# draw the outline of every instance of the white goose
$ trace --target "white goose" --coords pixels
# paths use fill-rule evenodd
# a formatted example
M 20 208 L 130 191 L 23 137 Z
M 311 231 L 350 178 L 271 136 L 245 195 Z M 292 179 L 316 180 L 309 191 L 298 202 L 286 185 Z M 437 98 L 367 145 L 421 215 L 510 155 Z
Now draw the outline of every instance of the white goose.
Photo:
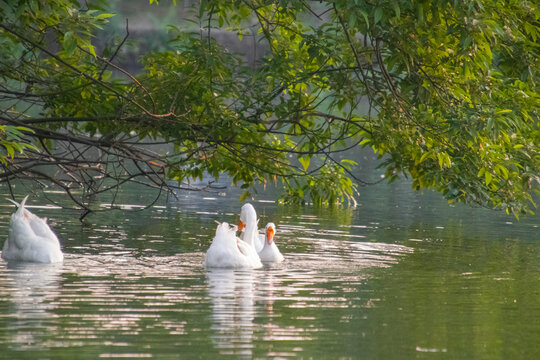
M 265 232 L 263 248 L 258 252 L 261 261 L 264 262 L 279 263 L 284 260 L 284 256 L 280 252 L 277 246 L 274 241 L 274 237 L 276 230 L 274 223 L 269 223 L 266 225 Z
M 253 245 L 259 256 L 261 261 L 266 262 L 280 262 L 284 260 L 283 256 L 280 252 L 273 240 L 275 233 L 275 226 L 272 222 L 267 224 L 264 235 L 258 233 L 257 227 L 258 221 L 256 212 L 254 208 L 251 204 L 247 203 L 242 206 L 238 228 L 241 230 L 245 228 L 242 238 L 247 244 L 253 244 Z
M 261 268 L 262 264 L 254 248 L 248 244 L 236 237 L 236 226 L 231 227 L 228 223 L 224 222 L 219 224 L 216 230 L 216 234 L 209 249 L 206 254 L 204 262 L 204 266 L 211 268 Z
M 25 208 L 25 204 L 28 197 L 27 195 L 20 204 L 10 199 L 19 209 L 12 215 L 7 241 L 5 241 L 1 256 L 5 261 L 20 261 L 46 263 L 63 262 L 63 256 L 58 239 L 54 233 L 47 224 L 45 219 L 40 218 Z

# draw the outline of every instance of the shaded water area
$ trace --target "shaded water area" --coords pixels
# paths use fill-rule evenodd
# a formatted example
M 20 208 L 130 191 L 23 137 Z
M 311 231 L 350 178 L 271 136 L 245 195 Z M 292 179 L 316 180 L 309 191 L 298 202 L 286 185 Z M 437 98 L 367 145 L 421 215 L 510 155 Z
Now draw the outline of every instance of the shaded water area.
M 277 206 L 262 191 L 253 203 L 259 214 L 261 228 L 268 220 L 277 223 L 277 243 L 286 259 L 284 264 L 257 270 L 207 270 L 201 265 L 215 231 L 215 220 L 237 222 L 241 204 L 236 193 L 185 193 L 142 212 L 115 211 L 90 215 L 85 226 L 78 221 L 78 214 L 46 205 L 44 199 L 30 198 L 33 213 L 49 218 L 62 243 L 65 254 L 64 264 L 0 264 L 0 358 L 13 359 L 180 358 L 284 358 L 425 359 L 511 359 L 540 357 L 540 244 L 538 215 L 517 220 L 502 213 L 447 204 L 437 194 L 415 194 L 405 182 L 362 189 L 357 209 L 324 209 Z M 0 208 L 0 235 L 5 239 L 13 207 L 5 203 Z M 125 208 L 140 203 L 137 193 L 122 194 Z

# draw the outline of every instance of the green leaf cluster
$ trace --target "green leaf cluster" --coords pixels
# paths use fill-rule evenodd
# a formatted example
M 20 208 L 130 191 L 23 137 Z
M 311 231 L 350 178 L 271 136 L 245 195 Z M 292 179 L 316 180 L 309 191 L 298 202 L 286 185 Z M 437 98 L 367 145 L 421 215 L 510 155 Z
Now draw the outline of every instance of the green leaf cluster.
M 380 156 L 380 165 L 390 183 L 400 177 L 410 178 L 414 189 L 433 188 L 451 201 L 504 209 L 517 215 L 534 209 L 533 193 L 540 187 L 540 123 L 539 119 L 540 43 L 540 10 L 535 1 L 498 2 L 479 0 L 464 2 L 407 0 L 307 2 L 300 0 L 265 2 L 250 0 L 203 0 L 193 8 L 193 22 L 201 28 L 196 33 L 181 24 L 171 24 L 166 50 L 140 54 L 141 71 L 133 75 L 108 60 L 124 42 L 114 42 L 104 49 L 96 49 L 92 42 L 115 11 L 95 7 L 81 8 L 76 1 L 56 0 L 48 2 L 26 1 L 0 9 L 0 45 L 9 51 L 0 54 L 0 77 L 7 85 L 0 92 L 10 99 L 0 114 L 8 126 L 19 126 L 20 117 L 52 119 L 32 128 L 44 136 L 49 130 L 64 131 L 86 144 L 86 137 L 99 138 L 101 144 L 125 151 L 137 161 L 144 155 L 147 167 L 160 163 L 167 178 L 186 184 L 207 174 L 217 179 L 226 173 L 234 183 L 245 188 L 247 195 L 256 184 L 284 184 L 286 202 L 301 203 L 308 199 L 314 204 L 354 203 L 357 186 L 365 184 L 355 171 L 354 163 L 335 160 L 359 147 L 369 147 Z M 216 33 L 234 34 L 245 43 L 248 37 L 268 49 L 254 66 L 217 41 Z M 171 144 L 166 153 L 153 156 L 147 151 L 130 152 L 134 141 Z M 31 110 L 14 109 L 21 97 L 35 105 Z M 8 158 L 20 149 L 6 147 Z M 159 2 L 149 1 L 149 8 Z
M 2 151 L 0 153 L 0 162 L 5 166 L 9 166 L 9 163 L 15 158 L 16 154 L 24 154 L 25 150 L 30 150 L 37 151 L 37 148 L 32 144 L 25 142 L 25 137 L 23 132 L 28 132 L 32 133 L 32 131 L 26 127 L 5 125 L 0 125 L 0 143 Z

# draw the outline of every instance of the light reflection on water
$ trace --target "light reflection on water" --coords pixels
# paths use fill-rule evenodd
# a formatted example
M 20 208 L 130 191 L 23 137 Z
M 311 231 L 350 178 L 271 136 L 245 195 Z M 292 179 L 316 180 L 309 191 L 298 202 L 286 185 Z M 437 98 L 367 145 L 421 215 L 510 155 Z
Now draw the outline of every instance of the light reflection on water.
M 344 240 L 345 231 L 317 230 L 318 223 L 290 225 L 285 222 L 279 227 L 279 244 L 282 249 L 289 249 L 284 263 L 257 270 L 233 270 L 219 269 L 207 270 L 202 267 L 204 252 L 187 252 L 170 255 L 151 248 L 155 241 L 166 242 L 165 235 L 144 234 L 129 243 L 128 225 L 113 226 L 103 224 L 87 230 L 86 243 L 70 245 L 64 242 L 65 263 L 49 265 L 0 263 L 0 276 L 3 280 L 0 295 L 8 305 L 3 307 L 2 325 L 9 335 L 1 341 L 12 350 L 41 350 L 62 347 L 89 347 L 98 345 L 113 349 L 133 346 L 130 341 L 115 339 L 121 337 L 155 336 L 151 329 L 158 329 L 157 335 L 193 337 L 194 324 L 182 318 L 193 306 L 209 316 L 210 327 L 195 328 L 204 338 L 208 336 L 216 353 L 250 358 L 254 356 L 255 341 L 312 341 L 312 333 L 323 330 L 312 325 L 299 327 L 289 324 L 282 326 L 274 319 L 280 319 L 282 308 L 337 308 L 351 306 L 341 294 L 348 289 L 334 288 L 328 284 L 348 281 L 350 287 L 369 275 L 362 273 L 363 269 L 389 266 L 413 250 L 405 246 L 381 243 L 366 243 Z M 269 356 L 295 356 L 303 347 L 295 346 L 296 351 L 268 352 Z M 187 242 L 198 236 L 205 238 L 207 248 L 214 230 L 210 228 L 204 235 L 190 233 Z M 131 351 L 127 353 L 103 352 L 104 357 L 148 355 Z M 290 251 L 298 241 L 305 245 L 305 250 L 297 253 Z M 131 245 L 146 242 L 149 249 L 139 251 Z M 315 318 L 298 316 L 297 321 L 310 323 Z
M 321 356 L 383 358 L 424 358 L 435 353 L 458 354 L 465 358 L 512 356 L 515 352 L 484 345 L 496 344 L 498 340 L 484 337 L 478 342 L 452 341 L 449 334 L 469 334 L 467 329 L 494 322 L 490 315 L 500 311 L 499 304 L 513 309 L 511 322 L 495 326 L 513 326 L 538 314 L 536 303 L 514 289 L 516 283 L 540 297 L 540 266 L 535 257 L 540 249 L 533 240 L 537 233 L 529 231 L 538 224 L 475 223 L 469 218 L 434 216 L 429 206 L 411 201 L 403 217 L 381 216 L 383 210 L 360 205 L 359 209 L 325 210 L 279 207 L 267 202 L 255 202 L 261 218 L 260 225 L 272 220 L 278 225 L 276 241 L 286 259 L 285 263 L 256 270 L 206 270 L 201 265 L 215 230 L 214 220 L 237 222 L 240 204 L 222 197 L 188 195 L 185 199 L 137 213 L 111 212 L 95 214 L 87 225 L 80 225 L 76 216 L 47 206 L 33 207 L 37 215 L 49 217 L 61 240 L 65 254 L 65 263 L 49 265 L 0 263 L 0 345 L 6 349 L 6 358 L 176 358 L 181 354 L 187 357 L 276 358 Z M 12 207 L 0 207 L 0 231 L 6 234 Z M 527 333 L 540 335 L 540 328 L 528 325 Z M 136 205 L 126 202 L 122 208 L 136 209 Z M 526 334 L 520 334 L 524 339 L 534 343 Z M 505 299 L 496 298 L 502 290 Z M 528 355 L 537 355 L 534 348 Z
M 208 292 L 210 299 L 212 310 L 212 328 L 215 332 L 212 339 L 216 348 L 220 349 L 223 354 L 232 354 L 252 357 L 252 353 L 254 333 L 255 303 L 254 275 L 252 271 L 218 269 L 207 271 L 208 281 Z
M 51 320 L 56 317 L 53 312 L 54 306 L 50 302 L 59 295 L 61 284 L 61 264 L 55 264 L 47 265 L 37 264 L 15 263 L 17 264 L 6 264 L 0 273 L 0 282 L 2 286 L 0 290 L 0 298 L 4 301 L 9 301 L 10 305 L 9 311 L 3 311 L 0 318 L 8 323 L 4 331 L 7 343 L 14 344 L 19 350 L 36 349 L 41 349 L 42 345 L 40 339 L 42 332 L 50 330 Z

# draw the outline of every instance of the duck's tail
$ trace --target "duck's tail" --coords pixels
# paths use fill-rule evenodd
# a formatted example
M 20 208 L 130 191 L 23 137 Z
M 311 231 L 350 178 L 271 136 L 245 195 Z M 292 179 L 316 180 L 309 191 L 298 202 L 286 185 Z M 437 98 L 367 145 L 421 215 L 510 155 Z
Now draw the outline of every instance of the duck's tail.
M 8 198 L 7 200 L 11 202 L 17 206 L 19 208 L 24 208 L 26 202 L 29 196 L 28 194 L 22 201 L 23 202 L 19 203 L 13 200 Z

